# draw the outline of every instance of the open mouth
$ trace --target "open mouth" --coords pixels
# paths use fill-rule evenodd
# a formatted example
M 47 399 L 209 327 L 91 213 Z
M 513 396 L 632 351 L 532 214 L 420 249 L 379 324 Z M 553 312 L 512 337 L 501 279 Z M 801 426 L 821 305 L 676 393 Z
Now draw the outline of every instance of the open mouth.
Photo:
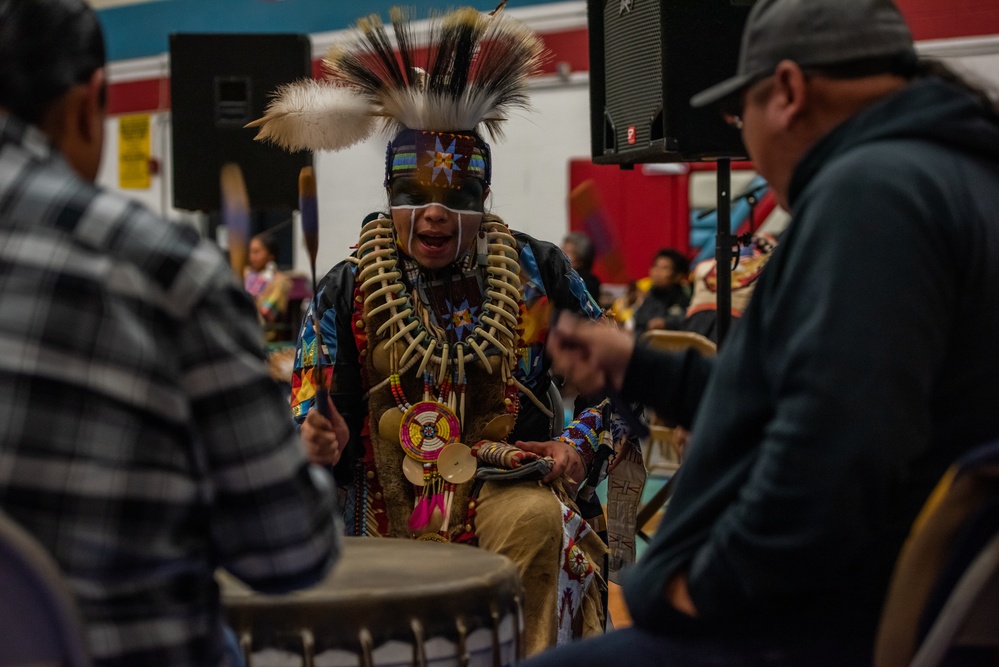
M 430 248 L 442 248 L 450 241 L 451 237 L 450 235 L 417 234 L 417 237 L 421 243 Z

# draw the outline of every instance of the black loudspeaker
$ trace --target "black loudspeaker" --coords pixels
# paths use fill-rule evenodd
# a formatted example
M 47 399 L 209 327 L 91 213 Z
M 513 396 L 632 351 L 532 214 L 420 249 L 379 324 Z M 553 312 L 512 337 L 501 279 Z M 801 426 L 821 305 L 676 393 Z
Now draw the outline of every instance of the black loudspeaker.
M 312 154 L 308 152 L 289 153 L 275 146 L 254 141 L 257 129 L 243 127 L 249 122 L 262 116 L 270 95 L 278 86 L 311 76 L 311 44 L 306 34 L 171 34 L 170 39 L 170 73 L 173 181 L 174 205 L 177 209 L 215 211 L 220 209 L 220 169 L 226 162 L 237 162 L 243 171 L 251 208 L 298 209 L 298 176 L 302 167 L 312 165 Z
M 689 107 L 689 100 L 694 94 L 735 74 L 742 29 L 754 0 L 588 0 L 588 24 L 590 59 L 591 154 L 594 163 L 630 165 L 640 163 L 698 161 L 725 158 L 739 159 L 747 156 L 738 131 L 726 125 L 714 104 L 700 110 Z

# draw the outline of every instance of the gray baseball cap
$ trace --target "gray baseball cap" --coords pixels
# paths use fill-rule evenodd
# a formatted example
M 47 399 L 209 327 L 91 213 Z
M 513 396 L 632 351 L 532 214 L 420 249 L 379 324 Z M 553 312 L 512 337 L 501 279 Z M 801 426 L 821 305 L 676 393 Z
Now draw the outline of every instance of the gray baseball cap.
M 690 106 L 701 107 L 726 98 L 773 72 L 780 61 L 787 59 L 804 66 L 829 65 L 915 53 L 912 35 L 902 15 L 891 0 L 757 0 L 749 15 L 743 32 L 736 75 L 691 97 Z

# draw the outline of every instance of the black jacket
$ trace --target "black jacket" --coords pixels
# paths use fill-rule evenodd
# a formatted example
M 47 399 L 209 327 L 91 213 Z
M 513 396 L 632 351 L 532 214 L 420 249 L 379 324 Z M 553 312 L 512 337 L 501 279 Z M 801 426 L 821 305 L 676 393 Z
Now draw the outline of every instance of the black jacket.
M 872 640 L 892 566 L 914 517 L 947 465 L 972 446 L 999 436 L 999 162 L 999 121 L 964 92 L 936 79 L 919 80 L 848 120 L 817 143 L 796 166 L 789 191 L 793 220 L 761 277 L 749 307 L 724 344 L 715 366 L 691 356 L 669 356 L 638 349 L 629 367 L 625 393 L 652 404 L 681 424 L 694 424 L 689 453 L 658 534 L 626 582 L 625 595 L 636 624 L 661 632 L 688 631 L 743 634 L 774 645 L 848 643 L 867 651 Z M 679 571 L 689 571 L 689 588 L 701 620 L 690 624 L 663 601 L 664 584 Z

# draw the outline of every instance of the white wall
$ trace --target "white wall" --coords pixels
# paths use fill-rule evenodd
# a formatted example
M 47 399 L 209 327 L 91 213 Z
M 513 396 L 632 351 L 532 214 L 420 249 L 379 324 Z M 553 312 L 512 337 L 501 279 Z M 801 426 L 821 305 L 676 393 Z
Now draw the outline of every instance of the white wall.
M 941 60 L 972 81 L 986 87 L 994 96 L 999 96 L 999 35 L 954 39 L 928 40 L 917 43 L 917 49 L 920 55 Z
M 119 191 L 130 198 L 136 200 L 165 218 L 182 221 L 192 225 L 204 233 L 207 228 L 207 220 L 205 215 L 201 213 L 174 209 L 172 205 L 172 188 L 171 137 L 170 116 L 168 112 L 150 113 L 151 155 L 159 164 L 158 173 L 150 175 L 150 187 L 143 189 L 120 189 L 118 177 L 118 117 L 110 117 L 105 122 L 105 132 L 104 153 L 98 177 L 98 183 L 110 189 Z

